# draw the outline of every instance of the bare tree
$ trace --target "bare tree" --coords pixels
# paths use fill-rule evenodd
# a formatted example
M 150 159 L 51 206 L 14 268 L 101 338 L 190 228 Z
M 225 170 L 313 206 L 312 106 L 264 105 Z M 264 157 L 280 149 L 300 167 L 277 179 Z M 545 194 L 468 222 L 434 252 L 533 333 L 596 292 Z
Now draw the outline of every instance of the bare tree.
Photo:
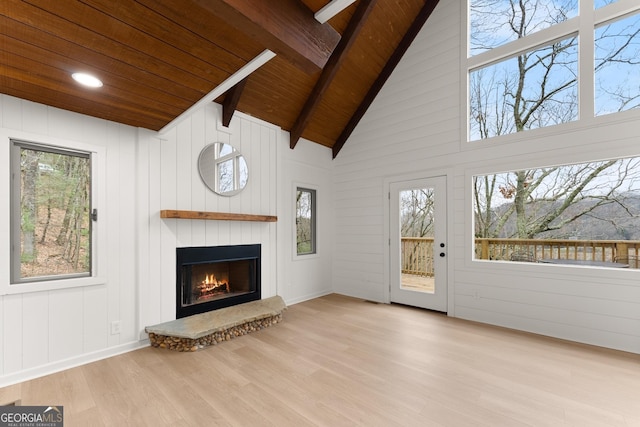
M 594 212 L 598 207 L 612 203 L 621 203 L 620 188 L 633 172 L 634 162 L 626 160 L 613 160 L 579 165 L 514 171 L 509 173 L 474 177 L 474 198 L 476 237 L 509 237 L 532 238 L 539 234 L 559 229 L 568 223 Z M 577 119 L 577 37 L 571 36 L 523 53 L 498 65 L 470 72 L 470 122 L 472 136 L 482 139 L 571 121 Z M 576 11 L 577 0 L 475 0 L 472 5 L 472 52 L 482 52 L 503 43 L 524 37 L 538 30 L 566 20 Z M 638 64 L 638 50 L 628 49 L 638 41 L 640 30 L 632 26 L 603 31 L 596 44 L 606 45 L 605 36 L 619 41 L 603 53 L 595 66 L 597 71 L 617 62 Z M 625 98 L 619 87 L 615 92 L 628 104 L 639 97 L 630 95 Z M 498 198 L 504 207 L 499 216 L 495 211 Z M 580 204 L 582 210 L 575 211 L 576 204 L 588 199 L 593 202 Z M 515 227 L 508 233 L 504 231 L 508 223 L 515 223 Z
M 313 247 L 313 228 L 312 219 L 313 212 L 312 199 L 313 197 L 311 192 L 307 190 L 298 189 L 296 196 L 296 231 L 297 253 L 307 253 L 313 250 L 312 245 Z
M 493 210 L 493 199 L 497 181 L 497 175 L 487 175 L 474 177 L 473 187 L 474 193 L 475 233 L 476 237 L 483 238 L 497 237 L 497 232 L 503 228 L 500 226 L 495 226 L 496 216 Z
M 522 52 L 515 57 L 470 73 L 470 122 L 472 135 L 482 139 L 570 121 L 577 117 L 577 37 L 572 36 L 529 51 Z M 495 38 L 495 34 L 501 34 L 508 40 L 520 39 L 537 30 L 567 19 L 576 1 L 556 0 L 556 4 L 549 0 L 517 0 L 501 1 L 473 1 L 474 22 L 472 32 L 472 50 L 483 51 L 503 42 Z
M 602 26 L 595 31 L 595 58 L 596 102 L 597 114 L 604 114 L 611 112 L 622 111 L 640 107 L 640 87 L 637 77 L 640 72 L 640 16 L 633 16 Z
M 433 188 L 418 189 L 403 191 L 400 196 L 401 222 L 401 236 L 406 237 L 433 237 L 434 215 L 434 193 Z
M 640 177 L 640 161 L 636 159 L 619 159 L 606 161 L 505 173 L 475 178 L 474 187 L 476 194 L 475 208 L 476 220 L 476 237 L 534 238 L 542 234 L 559 230 L 580 218 L 586 216 L 598 219 L 599 208 L 608 205 L 619 205 L 631 218 L 634 214 L 625 204 L 625 194 L 637 188 Z M 616 226 L 617 218 L 600 218 Z M 499 207 L 490 205 L 498 199 L 501 203 Z

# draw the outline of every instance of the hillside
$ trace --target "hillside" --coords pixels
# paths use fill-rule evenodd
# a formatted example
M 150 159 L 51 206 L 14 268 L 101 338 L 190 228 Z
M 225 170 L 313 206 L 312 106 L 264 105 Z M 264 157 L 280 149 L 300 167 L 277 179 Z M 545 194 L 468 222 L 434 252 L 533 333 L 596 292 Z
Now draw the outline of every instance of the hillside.
M 547 238 L 589 240 L 640 240 L 640 194 L 630 192 L 621 194 L 616 201 L 611 201 L 604 205 L 597 207 L 590 212 L 565 225 L 558 229 L 538 234 L 535 238 Z M 564 220 L 591 209 L 599 202 L 594 199 L 587 199 L 578 202 L 568 208 L 563 215 L 551 223 L 551 227 L 555 226 Z M 562 204 L 563 200 L 553 202 L 533 201 L 527 204 L 527 216 L 540 218 Z M 506 223 L 498 238 L 510 238 L 515 236 L 515 219 L 513 215 Z M 506 203 L 494 210 L 495 218 L 499 217 L 509 210 L 510 204 Z

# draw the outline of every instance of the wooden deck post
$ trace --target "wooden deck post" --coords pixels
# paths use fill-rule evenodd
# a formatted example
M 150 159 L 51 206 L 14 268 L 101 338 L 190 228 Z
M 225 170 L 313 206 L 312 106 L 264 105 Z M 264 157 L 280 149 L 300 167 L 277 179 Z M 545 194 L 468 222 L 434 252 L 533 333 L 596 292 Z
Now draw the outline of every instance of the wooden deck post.
M 627 264 L 629 261 L 628 246 L 626 242 L 616 242 L 615 245 L 615 253 L 613 261 L 619 263 Z
M 489 259 L 489 241 L 486 239 L 482 239 L 481 242 L 481 259 L 485 259 L 485 260 Z

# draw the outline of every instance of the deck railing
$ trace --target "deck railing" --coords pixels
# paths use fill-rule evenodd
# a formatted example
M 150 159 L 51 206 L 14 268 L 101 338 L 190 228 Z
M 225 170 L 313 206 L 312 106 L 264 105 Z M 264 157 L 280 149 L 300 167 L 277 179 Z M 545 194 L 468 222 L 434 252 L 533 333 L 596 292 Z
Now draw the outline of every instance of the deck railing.
M 431 277 L 434 275 L 433 262 L 433 238 L 413 238 L 403 237 L 401 240 L 401 267 L 402 273 L 409 274 Z
M 547 239 L 504 239 L 478 238 L 475 242 L 475 253 L 477 259 L 503 260 L 510 260 L 529 256 L 532 260 L 557 259 L 613 262 L 627 264 L 632 268 L 639 268 L 640 241 L 602 240 Z
M 558 239 L 510 239 L 476 238 L 475 243 L 475 259 L 494 260 L 528 260 L 557 259 L 612 262 L 626 264 L 631 268 L 640 268 L 640 241 L 618 240 L 600 240 L 596 241 L 588 240 Z M 416 238 L 402 237 L 401 242 L 401 267 L 403 273 L 433 277 L 433 238 Z

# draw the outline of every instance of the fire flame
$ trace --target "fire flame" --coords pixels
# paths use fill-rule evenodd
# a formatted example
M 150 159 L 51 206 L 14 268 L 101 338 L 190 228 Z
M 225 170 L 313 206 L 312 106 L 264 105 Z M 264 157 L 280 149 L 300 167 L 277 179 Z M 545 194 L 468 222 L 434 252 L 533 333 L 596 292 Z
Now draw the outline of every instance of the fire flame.
M 213 273 L 205 276 L 198 287 L 201 295 L 204 295 L 216 292 L 217 291 L 224 291 L 229 292 L 229 285 L 227 281 L 218 280 Z

